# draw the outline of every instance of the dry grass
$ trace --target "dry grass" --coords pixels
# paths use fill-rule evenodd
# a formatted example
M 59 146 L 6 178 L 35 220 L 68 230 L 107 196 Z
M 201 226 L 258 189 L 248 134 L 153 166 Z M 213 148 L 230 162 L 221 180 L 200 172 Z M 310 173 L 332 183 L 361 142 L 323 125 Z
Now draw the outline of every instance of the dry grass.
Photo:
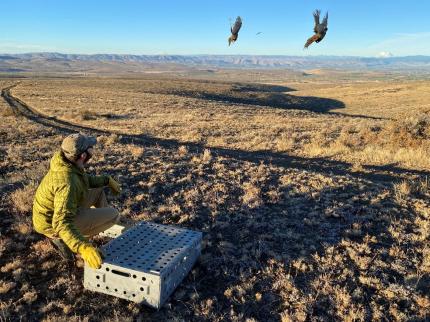
M 141 158 L 144 154 L 144 148 L 140 146 L 134 145 L 129 145 L 128 148 L 130 154 L 136 159 Z
M 104 145 L 108 145 L 107 146 L 115 144 L 119 142 L 119 136 L 116 134 L 112 134 L 108 136 L 100 136 L 97 138 L 98 144 Z
M 243 202 L 244 206 L 251 208 L 255 208 L 261 206 L 263 202 L 262 198 L 261 197 L 261 192 L 260 188 L 253 183 L 251 182 L 247 182 L 242 185 L 242 186 L 244 193 L 242 197 Z
M 16 284 L 17 283 L 11 282 L 5 282 L 1 281 L 0 284 L 0 294 L 4 294 L 9 292 L 11 290 L 15 288 Z
M 396 163 L 404 167 L 419 169 L 426 169 L 430 168 L 430 162 L 428 156 L 430 153 L 430 136 L 427 134 L 430 129 L 429 117 L 428 113 L 422 113 L 402 120 L 392 120 L 383 125 L 376 126 L 371 122 L 367 121 L 359 122 L 349 122 L 342 128 L 328 129 L 312 138 L 309 143 L 305 146 L 304 151 L 305 155 L 323 157 L 332 157 L 350 162 L 356 166 L 365 165 L 379 165 L 392 163 Z M 414 111 L 409 114 L 416 114 Z
M 5 117 L 9 117 L 14 115 L 13 110 L 9 108 L 6 107 L 1 109 L 1 113 L 0 116 Z
M 80 120 L 85 121 L 97 119 L 98 115 L 98 114 L 92 111 L 91 111 L 84 109 L 80 111 L 79 110 L 80 114 L 79 113 Z
M 424 179 L 412 180 L 404 180 L 398 183 L 394 184 L 394 190 L 396 198 L 399 200 L 409 197 L 413 195 L 422 195 L 424 196 L 429 195 L 430 189 L 429 178 L 425 177 Z
M 148 135 L 154 137 L 178 140 L 184 142 L 198 142 L 214 147 L 224 147 L 247 150 L 269 150 L 299 155 L 330 157 L 357 164 L 383 164 L 399 162 L 401 166 L 412 168 L 428 168 L 428 117 L 430 84 L 426 81 L 368 83 L 324 84 L 295 83 L 292 87 L 273 87 L 254 84 L 149 79 L 137 80 L 89 80 L 27 81 L 13 91 L 22 99 L 46 114 L 72 121 L 80 121 L 88 125 L 120 132 Z M 311 111 L 322 111 L 325 105 L 337 113 L 341 113 L 347 117 L 335 117 L 330 114 L 316 114 Z M 105 110 L 108 117 L 97 114 L 96 110 Z M 346 105 L 342 109 L 337 101 Z M 364 117 L 354 117 L 357 113 Z
M 25 213 L 29 214 L 31 212 L 33 203 L 34 196 L 38 185 L 40 181 L 36 182 L 32 181 L 24 187 L 16 190 L 10 194 L 10 200 L 12 207 L 12 209 L 19 213 Z
M 201 260 L 174 293 L 166 306 L 157 312 L 126 301 L 83 290 L 82 262 L 73 271 L 61 261 L 52 246 L 29 227 L 30 196 L 65 134 L 9 114 L 0 125 L 0 199 L 1 223 L 0 250 L 2 265 L 0 270 L 1 318 L 15 320 L 129 320 L 296 321 L 425 320 L 430 315 L 430 251 L 428 245 L 430 224 L 428 142 L 427 82 L 344 83 L 340 82 L 295 83 L 297 91 L 284 94 L 326 97 L 346 102 L 345 108 L 334 111 L 376 117 L 391 116 L 391 121 L 253 104 L 274 100 L 283 105 L 284 98 L 276 94 L 273 98 L 258 85 L 248 86 L 218 82 L 200 82 L 183 80 L 57 79 L 27 79 L 13 91 L 34 107 L 54 116 L 79 122 L 82 111 L 89 110 L 94 119 L 81 120 L 85 124 L 125 134 L 99 135 L 97 149 L 88 171 L 113 175 L 121 181 L 125 193 L 118 199 L 109 200 L 122 213 L 124 222 L 147 220 L 186 227 L 205 232 Z M 254 100 L 246 103 L 206 100 L 206 93 L 237 99 L 252 94 Z M 145 144 L 128 134 L 143 135 Z M 0 100 L 0 113 L 9 108 Z M 106 107 L 106 116 L 100 114 L 100 106 Z M 169 147 L 163 139 L 173 139 Z

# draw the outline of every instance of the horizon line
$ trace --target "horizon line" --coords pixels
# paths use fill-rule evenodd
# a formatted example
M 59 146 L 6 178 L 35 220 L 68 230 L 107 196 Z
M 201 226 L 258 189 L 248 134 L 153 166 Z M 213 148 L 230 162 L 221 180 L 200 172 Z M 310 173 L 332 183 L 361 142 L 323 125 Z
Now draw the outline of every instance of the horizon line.
M 377 58 L 384 59 L 395 58 L 418 57 L 430 57 L 430 55 L 425 55 L 421 54 L 413 55 L 395 56 L 395 55 L 386 57 L 374 55 L 374 56 L 347 55 L 297 55 L 263 54 L 174 54 L 170 53 L 168 54 L 164 53 L 156 54 L 136 54 L 102 53 L 72 53 L 68 52 L 46 51 L 42 51 L 38 52 L 13 53 L 0 53 L 0 55 L 4 55 L 17 56 L 24 55 L 47 54 L 72 55 L 89 56 L 105 55 L 118 56 L 133 56 L 137 57 L 146 56 L 179 56 L 183 57 L 196 56 L 214 56 L 212 57 L 221 56 L 248 56 L 271 57 L 299 57 L 303 58 L 310 57 L 322 57 L 357 58 Z

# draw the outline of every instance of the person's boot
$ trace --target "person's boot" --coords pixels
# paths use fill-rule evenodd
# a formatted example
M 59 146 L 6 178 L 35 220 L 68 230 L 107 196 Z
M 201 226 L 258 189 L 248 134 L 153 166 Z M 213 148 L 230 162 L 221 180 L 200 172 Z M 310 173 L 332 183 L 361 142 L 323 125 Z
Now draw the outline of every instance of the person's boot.
M 64 242 L 60 239 L 49 239 L 52 244 L 59 254 L 63 259 L 69 262 L 73 262 L 75 259 L 75 257 L 73 253 Z

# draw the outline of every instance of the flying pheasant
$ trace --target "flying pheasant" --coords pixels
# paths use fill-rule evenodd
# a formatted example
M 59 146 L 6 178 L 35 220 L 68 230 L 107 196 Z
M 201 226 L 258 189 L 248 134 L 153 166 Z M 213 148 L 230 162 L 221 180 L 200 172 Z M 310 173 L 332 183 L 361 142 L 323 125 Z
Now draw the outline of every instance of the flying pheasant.
M 304 46 L 304 48 L 308 48 L 313 42 L 315 42 L 319 43 L 325 36 L 328 29 L 327 27 L 328 21 L 328 11 L 326 14 L 321 23 L 320 22 L 320 15 L 321 11 L 319 10 L 315 10 L 313 14 L 315 20 L 314 33 L 316 34 L 309 38 Z
M 235 23 L 231 28 L 231 35 L 228 39 L 229 46 L 233 43 L 238 39 L 238 34 L 240 29 L 242 25 L 242 21 L 240 16 L 239 15 L 236 19 Z

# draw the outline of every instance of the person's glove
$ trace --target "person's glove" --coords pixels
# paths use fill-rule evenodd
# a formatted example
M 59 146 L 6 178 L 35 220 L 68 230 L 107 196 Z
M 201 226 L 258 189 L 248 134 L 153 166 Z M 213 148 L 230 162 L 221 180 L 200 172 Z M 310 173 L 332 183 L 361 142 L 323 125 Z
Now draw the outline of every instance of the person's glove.
M 114 195 L 119 195 L 121 192 L 121 187 L 119 183 L 110 176 L 109 175 L 109 180 L 108 185 Z
M 102 263 L 102 259 L 100 251 L 96 248 L 94 247 L 90 244 L 83 244 L 79 247 L 78 251 L 81 256 L 84 260 L 91 268 L 96 269 L 100 268 Z

